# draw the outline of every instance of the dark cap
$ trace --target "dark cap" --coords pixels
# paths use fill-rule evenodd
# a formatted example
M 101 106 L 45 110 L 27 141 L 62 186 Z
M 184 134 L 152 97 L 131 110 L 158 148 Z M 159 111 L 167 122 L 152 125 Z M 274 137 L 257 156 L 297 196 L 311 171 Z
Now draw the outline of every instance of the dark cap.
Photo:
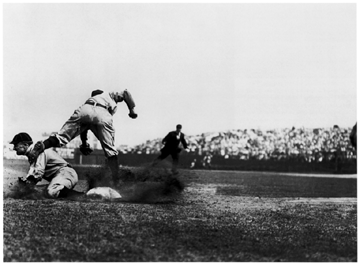
M 175 127 L 178 129 L 182 129 L 182 125 L 180 124 L 179 124 Z
M 21 142 L 31 142 L 31 143 L 33 142 L 31 137 L 29 136 L 30 135 L 24 132 L 21 132 L 14 136 L 13 140 L 9 143 L 15 145 Z
M 94 90 L 93 92 L 92 90 L 91 97 L 93 97 L 97 95 L 101 94 L 104 92 L 101 90 Z

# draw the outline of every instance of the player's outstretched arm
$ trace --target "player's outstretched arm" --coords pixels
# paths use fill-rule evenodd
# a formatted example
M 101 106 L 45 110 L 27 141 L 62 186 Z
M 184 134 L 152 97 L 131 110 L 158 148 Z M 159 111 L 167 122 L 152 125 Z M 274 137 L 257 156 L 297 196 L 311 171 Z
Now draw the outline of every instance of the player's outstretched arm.
M 133 119 L 136 119 L 138 115 L 135 110 L 135 103 L 133 98 L 130 92 L 126 90 L 124 90 L 123 93 L 123 98 L 125 102 L 126 103 L 129 110 L 129 117 Z

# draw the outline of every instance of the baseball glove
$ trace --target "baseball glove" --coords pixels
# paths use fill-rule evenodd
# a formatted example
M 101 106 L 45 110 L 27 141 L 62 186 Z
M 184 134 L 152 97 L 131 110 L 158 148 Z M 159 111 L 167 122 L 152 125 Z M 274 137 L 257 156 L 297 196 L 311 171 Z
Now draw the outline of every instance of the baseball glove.
M 45 148 L 45 146 L 43 142 L 42 141 L 38 141 L 34 146 L 33 150 L 31 150 L 27 156 L 28 156 L 28 160 L 30 164 L 36 162 L 37 158 L 38 157 L 40 153 L 44 152 Z
M 36 179 L 33 175 L 31 175 L 27 178 L 25 178 L 19 177 L 18 180 L 19 184 L 22 185 L 26 185 L 35 186 L 39 180 L 40 179 Z
M 84 144 L 80 145 L 80 150 L 82 154 L 87 155 L 91 154 L 93 151 L 90 147 L 90 145 L 86 143 L 87 144 Z
M 129 116 L 130 118 L 135 119 L 136 119 L 138 115 L 136 113 L 134 109 L 132 109 L 134 108 L 130 109 Z

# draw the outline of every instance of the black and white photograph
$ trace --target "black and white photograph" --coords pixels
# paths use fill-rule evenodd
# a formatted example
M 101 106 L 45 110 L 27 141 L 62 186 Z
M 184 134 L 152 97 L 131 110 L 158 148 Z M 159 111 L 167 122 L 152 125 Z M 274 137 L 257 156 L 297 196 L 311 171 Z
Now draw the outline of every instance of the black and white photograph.
M 174 2 L 170 1 L 150 2 L 28 2 L 6 1 L 2 3 L 3 156 L 2 163 L 3 211 L 3 262 L 303 262 L 357 262 L 357 21 L 358 6 L 355 1 L 259 2 Z

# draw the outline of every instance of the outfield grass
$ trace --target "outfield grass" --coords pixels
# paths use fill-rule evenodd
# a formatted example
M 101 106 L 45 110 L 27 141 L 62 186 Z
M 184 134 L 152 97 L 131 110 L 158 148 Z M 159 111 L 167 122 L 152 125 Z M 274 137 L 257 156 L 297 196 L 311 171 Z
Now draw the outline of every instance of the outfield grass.
M 151 203 L 108 202 L 102 201 L 75 201 L 44 199 L 40 200 L 29 200 L 6 198 L 4 202 L 4 261 L 60 262 L 130 262 L 169 261 L 174 262 L 189 261 L 193 262 L 230 261 L 287 261 L 291 262 L 328 261 L 357 261 L 357 228 L 356 179 L 295 177 L 255 173 L 196 171 L 182 171 L 179 177 L 186 185 L 185 191 L 170 200 Z M 319 197 L 326 197 L 325 201 L 314 203 L 300 198 L 315 199 Z M 340 198 L 348 198 L 349 200 L 336 200 Z

